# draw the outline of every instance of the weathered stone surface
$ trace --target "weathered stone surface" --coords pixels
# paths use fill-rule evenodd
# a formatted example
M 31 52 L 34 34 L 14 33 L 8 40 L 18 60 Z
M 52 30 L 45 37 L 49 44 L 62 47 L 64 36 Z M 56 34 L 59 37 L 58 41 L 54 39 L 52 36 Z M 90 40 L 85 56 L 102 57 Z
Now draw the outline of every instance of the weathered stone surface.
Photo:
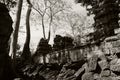
M 116 40 L 118 41 L 113 41 L 112 43 L 113 47 L 119 47 L 120 45 L 120 40 Z M 119 39 L 117 35 L 116 37 Z
M 94 77 L 94 80 L 120 80 L 116 77 L 113 77 L 109 76 L 107 77 L 99 77 L 95 79 Z
M 112 48 L 112 44 L 109 42 L 108 42 L 104 44 L 104 50 L 103 48 L 105 55 L 109 55 L 111 52 L 110 48 L 111 49 Z
M 113 80 L 112 77 L 102 77 L 101 80 Z
M 68 69 L 65 73 L 64 78 L 67 78 L 72 76 L 73 74 L 74 76 L 75 71 L 73 70 Z
M 120 76 L 118 76 L 114 78 L 118 79 L 116 80 L 120 80 Z
M 101 55 L 99 55 L 99 59 L 103 60 L 107 60 L 106 56 L 103 54 Z
M 67 70 L 63 68 L 65 67 L 63 67 L 57 78 L 57 80 L 75 80 L 76 78 L 75 74 L 74 76 L 75 71 L 70 69 Z
M 88 72 L 88 73 L 83 74 L 82 79 L 83 80 L 94 80 L 94 77 L 92 72 Z
M 107 59 L 112 60 L 116 59 L 117 57 L 118 59 L 117 54 L 116 56 L 114 52 L 113 54 L 107 56 Z M 111 48 L 111 50 L 112 50 L 112 49 Z
M 117 77 L 117 73 L 116 75 L 115 73 L 111 71 L 111 75 L 109 76 L 113 77 Z
M 109 65 L 110 66 L 106 60 L 101 60 L 103 61 L 99 61 L 98 63 L 100 67 L 102 70 L 109 69 Z
M 118 60 L 116 57 L 115 59 L 114 59 L 110 61 L 110 65 L 114 65 L 117 64 Z
M 101 71 L 101 77 L 106 77 L 110 76 L 110 72 L 111 74 L 110 70 L 103 70 L 105 71 Z
M 120 64 L 115 64 L 117 65 L 112 65 L 110 66 L 110 70 L 114 71 L 115 72 L 120 72 Z
M 76 76 L 73 75 L 73 76 L 67 78 L 64 80 L 76 80 Z
M 86 68 L 85 69 L 85 72 L 89 72 L 88 67 L 88 63 L 85 63 L 82 67 Z
M 82 75 L 85 73 L 85 67 L 84 66 L 80 68 L 74 75 L 76 76 L 76 80 L 81 80 Z
M 82 74 L 85 70 L 85 68 L 83 67 L 79 69 L 74 75 L 77 77 Z
M 97 63 L 98 57 L 97 55 L 93 55 L 88 61 L 88 70 L 91 71 L 95 71 L 97 67 Z
M 117 69 L 117 72 L 120 72 L 120 67 L 119 69 L 120 65 L 120 59 L 116 59 L 118 58 L 115 59 L 110 62 L 111 67 L 110 65 L 110 68 L 111 70 L 116 71 Z M 115 69 L 114 70 L 114 68 L 115 68 Z
M 116 64 L 120 64 L 120 59 L 118 59 Z
M 95 75 L 94 73 L 94 80 L 100 80 L 100 75 L 96 73 Z
M 100 77 L 96 79 L 94 80 L 102 80 L 102 78 Z
M 86 60 L 83 59 L 73 62 L 72 63 L 67 65 L 66 68 L 67 69 L 71 69 L 76 70 L 76 71 L 80 68 L 85 64 Z
M 120 80 L 120 78 L 114 77 L 112 77 L 112 80 Z

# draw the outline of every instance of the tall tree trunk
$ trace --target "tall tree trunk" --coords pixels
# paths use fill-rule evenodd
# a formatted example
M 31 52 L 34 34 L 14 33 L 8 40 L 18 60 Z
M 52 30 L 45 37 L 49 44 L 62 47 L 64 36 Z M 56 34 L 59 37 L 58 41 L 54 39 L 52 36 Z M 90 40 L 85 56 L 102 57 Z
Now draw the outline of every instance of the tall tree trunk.
M 45 33 L 45 29 L 44 20 L 44 16 L 42 16 L 42 21 L 43 33 L 44 39 L 46 39 Z
M 48 42 L 49 43 L 51 35 L 51 28 L 53 20 L 53 18 L 52 9 L 50 7 L 50 12 L 51 10 L 50 15 L 50 19 L 49 26 L 48 39 L 47 38 Z
M 22 9 L 22 6 L 23 0 L 19 0 L 18 3 L 18 8 L 16 18 L 15 26 L 15 30 L 13 34 L 13 38 L 12 47 L 12 51 L 13 57 L 12 55 L 13 59 L 13 63 L 15 67 L 16 57 L 16 51 L 18 38 L 18 34 L 20 22 L 21 13 Z
M 30 17 L 32 5 L 30 4 L 29 4 L 26 17 L 26 39 L 23 50 L 22 56 L 23 60 L 28 60 L 29 61 L 31 56 L 29 44 L 30 44 Z
M 44 20 L 44 16 L 42 16 L 42 21 L 43 33 L 44 38 L 46 41 L 45 29 Z M 43 55 L 43 63 L 46 64 L 46 55 Z

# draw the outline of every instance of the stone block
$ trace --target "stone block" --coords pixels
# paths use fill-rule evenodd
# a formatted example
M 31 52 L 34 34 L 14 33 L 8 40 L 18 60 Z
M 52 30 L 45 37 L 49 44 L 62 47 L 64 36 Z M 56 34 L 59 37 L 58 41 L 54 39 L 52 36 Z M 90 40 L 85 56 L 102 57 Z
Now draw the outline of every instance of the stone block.
M 100 77 L 96 79 L 94 80 L 102 80 L 102 78 Z
M 99 55 L 99 59 L 103 60 L 107 60 L 106 56 L 104 54 L 100 54 L 102 55 Z
M 94 77 L 92 72 L 88 72 L 88 73 L 83 74 L 82 79 L 83 80 L 94 80 Z
M 97 67 L 97 63 L 98 57 L 97 55 L 93 55 L 88 61 L 88 70 L 91 71 L 95 71 Z
M 74 76 L 75 71 L 73 70 L 68 69 L 65 73 L 64 78 L 67 78 L 72 76 L 73 74 Z
M 112 77 L 102 77 L 101 80 L 113 80 Z
M 71 76 L 65 79 L 66 80 L 76 80 L 76 76 L 72 75 L 74 76 Z
M 116 59 L 114 59 L 110 61 L 110 65 L 115 65 L 118 61 L 117 57 Z
M 106 77 L 110 76 L 110 72 L 111 74 L 110 70 L 105 70 L 100 72 L 102 73 L 101 74 L 100 73 L 101 77 Z
M 111 71 L 111 75 L 109 76 L 113 77 L 117 77 L 117 73 L 116 75 L 115 73 Z
M 94 80 L 100 80 L 100 75 L 96 73 L 94 75 Z
M 83 67 L 79 69 L 74 75 L 77 77 L 82 74 L 85 70 L 85 68 Z
M 120 80 L 120 76 L 118 76 L 114 78 L 118 79 L 116 80 Z
M 103 61 L 99 61 L 98 63 L 100 67 L 102 70 L 109 69 L 109 65 L 110 66 L 106 60 L 101 60 Z
M 119 79 L 116 77 L 112 77 L 112 80 L 120 80 L 120 79 Z
M 110 70 L 116 72 L 120 72 L 120 64 L 115 64 L 117 65 L 112 65 L 110 66 Z

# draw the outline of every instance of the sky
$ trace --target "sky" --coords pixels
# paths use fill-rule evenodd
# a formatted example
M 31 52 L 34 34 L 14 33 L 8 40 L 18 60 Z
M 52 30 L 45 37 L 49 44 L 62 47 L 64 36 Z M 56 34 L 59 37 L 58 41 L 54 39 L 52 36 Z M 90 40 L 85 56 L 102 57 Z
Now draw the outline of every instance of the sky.
M 43 37 L 42 28 L 40 25 L 37 25 L 33 23 L 30 23 L 31 29 L 31 37 L 30 48 L 35 51 L 38 43 L 41 38 Z M 25 41 L 26 36 L 25 31 L 26 33 L 25 28 L 25 17 L 27 9 L 27 5 L 26 7 L 23 7 L 21 19 L 20 25 L 20 29 L 19 34 L 18 42 L 20 45 L 22 50 L 23 45 Z M 72 10 L 76 13 L 80 14 L 84 16 L 87 16 L 87 12 L 85 8 L 81 6 L 79 5 L 81 4 L 77 4 L 73 1 L 75 0 L 66 0 L 67 4 L 71 5 L 72 6 Z M 16 13 L 15 12 L 16 8 L 14 8 L 10 13 L 11 16 L 14 22 L 15 22 L 16 14 L 15 16 Z M 67 33 L 68 32 L 69 34 L 69 30 L 65 29 L 61 29 L 56 33 L 60 34 L 65 35 L 64 33 L 66 32 Z M 52 36 L 50 40 L 50 44 L 53 44 L 53 38 L 54 34 L 52 32 L 51 36 Z M 46 28 L 46 35 L 48 31 L 48 28 Z M 24 5 L 26 5 L 25 3 Z M 14 24 L 13 25 L 14 27 Z

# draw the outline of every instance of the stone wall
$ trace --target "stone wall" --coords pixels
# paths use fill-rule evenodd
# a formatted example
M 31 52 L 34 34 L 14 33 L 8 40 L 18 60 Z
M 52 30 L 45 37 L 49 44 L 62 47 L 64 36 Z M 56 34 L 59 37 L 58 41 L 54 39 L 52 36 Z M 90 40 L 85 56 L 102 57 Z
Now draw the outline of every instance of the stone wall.
M 114 36 L 108 38 L 98 46 L 94 45 L 88 47 L 80 48 L 75 49 L 75 48 L 68 51 L 68 50 L 63 51 L 56 51 L 50 55 L 47 55 L 48 63 L 49 61 L 51 62 L 45 65 L 47 66 L 42 65 L 38 65 L 35 71 L 35 73 L 39 73 L 39 75 L 41 75 L 47 80 L 120 80 L 120 52 L 119 45 L 120 41 L 118 37 Z M 63 64 L 57 64 L 58 62 L 58 56 L 60 52 L 61 52 L 61 55 L 63 55 L 61 59 L 64 61 L 68 61 L 69 62 L 67 62 Z M 35 74 L 34 73 L 34 72 L 30 74 L 31 75 Z M 72 60 L 70 61 L 69 61 L 69 57 Z M 69 52 L 69 56 L 68 54 Z M 64 55 L 64 59 L 63 57 Z M 42 66 L 44 67 L 41 67 Z
M 116 36 L 111 37 L 107 38 L 104 42 L 102 42 L 100 46 L 96 46 L 92 47 L 91 52 L 90 50 L 86 49 L 87 55 L 87 59 L 85 63 L 83 65 L 79 66 L 79 69 L 78 70 L 72 69 L 71 68 L 67 69 L 62 73 L 58 75 L 58 79 L 57 80 L 84 80 L 120 80 L 120 48 L 119 50 L 120 46 L 120 41 L 118 37 Z M 72 75 L 67 77 L 66 77 L 67 75 Z M 61 77 L 61 75 L 63 75 L 64 73 L 64 76 Z M 72 62 L 71 65 L 73 65 Z M 76 63 L 79 64 L 81 63 Z M 89 53 L 87 52 L 89 51 Z M 74 51 L 73 52 L 74 54 Z

